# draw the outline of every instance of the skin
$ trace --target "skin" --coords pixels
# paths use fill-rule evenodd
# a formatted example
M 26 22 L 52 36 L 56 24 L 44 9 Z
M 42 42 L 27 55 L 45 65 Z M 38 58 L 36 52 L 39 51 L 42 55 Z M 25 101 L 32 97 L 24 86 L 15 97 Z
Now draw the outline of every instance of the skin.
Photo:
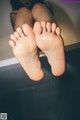
M 32 29 L 29 25 L 25 24 L 22 26 L 22 30 L 21 28 L 17 28 L 16 33 L 15 31 L 13 35 L 12 33 L 10 37 L 11 39 L 9 42 L 9 43 L 13 50 L 14 55 L 22 66 L 24 70 L 31 80 L 37 81 L 41 80 L 44 76 L 44 74 L 42 70 L 40 61 L 38 57 L 38 50 L 37 45 L 36 43 L 34 34 Z
M 65 59 L 64 46 L 63 41 L 61 36 L 61 32 L 59 27 L 57 27 L 55 23 L 52 23 L 52 24 L 48 22 L 47 23 L 43 21 L 44 22 L 39 23 L 41 22 L 36 22 L 34 26 L 34 31 L 36 39 L 37 45 L 44 53 L 45 54 L 47 58 L 49 63 L 51 66 L 52 73 L 56 76 L 58 76 L 62 75 L 65 71 Z
M 47 58 L 49 63 L 51 66 L 52 73 L 56 76 L 59 76 L 63 74 L 65 70 L 65 59 L 64 48 L 63 41 L 61 37 L 61 34 L 60 29 L 58 26 L 57 28 L 55 23 L 43 22 L 36 22 L 34 25 L 34 33 L 31 27 L 29 25 L 25 24 L 22 26 L 22 30 L 21 28 L 17 28 L 16 32 L 13 32 L 15 33 L 11 35 L 11 41 L 10 39 L 9 43 L 13 50 L 13 52 L 17 59 L 19 61 L 26 73 L 29 77 L 31 79 L 35 81 L 39 81 L 40 80 L 44 77 L 44 73 L 41 67 L 41 65 L 40 61 L 38 57 L 38 47 L 44 52 Z
M 9 42 L 10 46 L 12 47 L 14 56 L 15 56 L 21 65 L 24 70 L 31 80 L 37 81 L 41 80 L 44 76 L 44 73 L 41 67 L 41 65 L 40 61 L 38 57 L 38 48 L 40 48 L 45 54 L 47 58 L 49 63 L 51 66 L 52 74 L 56 75 L 54 76 L 59 76 L 63 74 L 65 70 L 65 59 L 64 46 L 63 41 L 61 36 L 61 32 L 59 26 L 58 28 L 54 22 L 53 24 L 53 19 L 52 15 L 49 10 L 44 4 L 40 3 L 36 3 L 33 7 L 32 10 L 30 10 L 27 8 L 23 7 L 19 9 L 16 16 L 15 17 L 15 21 L 14 26 L 15 32 L 10 36 L 11 40 Z M 26 0 L 24 0 L 25 3 Z M 40 14 L 41 13 L 43 14 Z M 39 22 L 36 22 L 37 21 Z

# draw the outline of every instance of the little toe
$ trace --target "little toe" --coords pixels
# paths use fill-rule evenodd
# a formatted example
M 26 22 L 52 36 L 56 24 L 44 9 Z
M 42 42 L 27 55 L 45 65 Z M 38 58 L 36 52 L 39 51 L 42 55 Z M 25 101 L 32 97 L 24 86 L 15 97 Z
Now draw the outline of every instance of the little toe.
M 11 41 L 10 39 L 9 44 L 12 48 L 15 46 L 15 42 L 12 40 Z
M 43 31 L 44 34 L 46 31 L 46 22 L 44 21 L 42 21 L 41 24 Z
M 33 35 L 33 31 L 31 27 L 27 24 L 23 24 L 22 27 L 23 32 L 27 37 L 27 35 L 32 36 Z
M 51 31 L 52 28 L 51 23 L 47 22 L 47 23 L 46 27 L 48 32 L 52 32 Z
M 56 33 L 59 37 L 61 34 L 61 30 L 58 26 L 56 29 Z
M 14 35 L 15 34 L 11 34 L 10 38 L 14 41 L 15 41 L 16 43 L 17 39 Z
M 14 36 L 18 39 L 16 40 L 20 39 L 20 36 L 18 32 L 14 32 Z
M 41 34 L 42 30 L 40 22 L 35 22 L 33 30 L 35 34 L 35 35 L 40 34 Z
M 19 33 L 20 36 L 23 37 L 24 37 L 24 34 L 21 28 L 19 26 L 16 30 L 18 34 Z
M 54 23 L 52 23 L 52 32 L 55 33 L 56 31 L 56 24 Z

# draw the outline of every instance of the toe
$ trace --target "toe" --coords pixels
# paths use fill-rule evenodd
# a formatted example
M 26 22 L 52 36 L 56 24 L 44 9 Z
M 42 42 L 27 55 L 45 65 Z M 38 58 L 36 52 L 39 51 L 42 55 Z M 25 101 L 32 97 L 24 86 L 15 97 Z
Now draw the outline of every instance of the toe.
M 23 33 L 27 36 L 28 35 L 32 36 L 33 35 L 33 31 L 31 27 L 27 24 L 23 24 L 22 27 Z
M 61 31 L 59 27 L 57 27 L 56 29 L 56 33 L 59 37 L 61 35 Z
M 15 42 L 12 40 L 11 41 L 10 39 L 9 44 L 12 48 L 15 46 Z
M 48 22 L 46 26 L 48 32 L 51 32 L 52 26 L 50 25 L 52 24 Z
M 35 34 L 41 34 L 42 30 L 40 22 L 35 22 L 34 27 L 33 29 Z
M 41 24 L 43 31 L 44 34 L 46 31 L 46 22 L 42 21 Z
M 19 26 L 16 30 L 18 34 L 22 37 L 24 36 L 24 34 L 21 28 Z
M 18 39 L 16 40 L 20 39 L 20 36 L 18 32 L 14 32 L 14 36 Z
M 17 39 L 14 35 L 15 34 L 11 34 L 10 38 L 14 41 L 15 41 L 16 43 Z
M 55 33 L 56 31 L 56 24 L 54 23 L 52 23 L 52 32 Z

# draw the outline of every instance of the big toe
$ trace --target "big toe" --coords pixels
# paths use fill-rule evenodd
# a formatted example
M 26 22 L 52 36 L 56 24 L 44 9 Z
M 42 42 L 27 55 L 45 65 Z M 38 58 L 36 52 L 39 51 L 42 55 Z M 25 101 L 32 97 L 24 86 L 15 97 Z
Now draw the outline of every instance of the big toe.
M 40 34 L 42 30 L 40 22 L 35 22 L 34 26 L 34 30 L 33 28 L 35 35 Z
M 32 36 L 33 35 L 33 31 L 31 27 L 27 24 L 23 24 L 22 27 L 22 29 L 25 35 L 29 35 Z

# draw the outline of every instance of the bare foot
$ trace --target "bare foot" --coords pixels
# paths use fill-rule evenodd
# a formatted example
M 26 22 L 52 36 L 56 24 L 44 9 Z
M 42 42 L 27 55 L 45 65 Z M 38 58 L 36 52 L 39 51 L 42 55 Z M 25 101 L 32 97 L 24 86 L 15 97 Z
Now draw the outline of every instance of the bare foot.
M 15 32 L 13 33 L 15 34 L 11 34 L 10 38 L 12 39 L 9 41 L 9 43 L 13 50 L 13 52 L 17 59 L 20 63 L 27 74 L 30 78 L 31 79 L 37 81 L 43 78 L 44 74 L 41 68 L 40 60 L 39 60 L 38 56 L 38 52 L 37 45 L 35 39 L 35 37 L 33 31 L 31 27 L 28 26 L 30 25 L 25 24 L 22 26 L 22 30 L 21 28 L 17 28 Z
M 55 76 L 59 76 L 63 74 L 65 70 L 65 61 L 64 46 L 63 41 L 61 37 L 61 32 L 59 27 L 58 26 L 57 28 L 55 23 L 50 24 L 52 23 L 46 22 L 48 23 L 44 22 L 40 22 L 42 23 L 36 22 L 34 25 L 34 32 L 36 37 L 36 41 L 38 46 L 44 53 L 47 57 L 48 59 L 48 61 L 51 66 L 52 72 Z

